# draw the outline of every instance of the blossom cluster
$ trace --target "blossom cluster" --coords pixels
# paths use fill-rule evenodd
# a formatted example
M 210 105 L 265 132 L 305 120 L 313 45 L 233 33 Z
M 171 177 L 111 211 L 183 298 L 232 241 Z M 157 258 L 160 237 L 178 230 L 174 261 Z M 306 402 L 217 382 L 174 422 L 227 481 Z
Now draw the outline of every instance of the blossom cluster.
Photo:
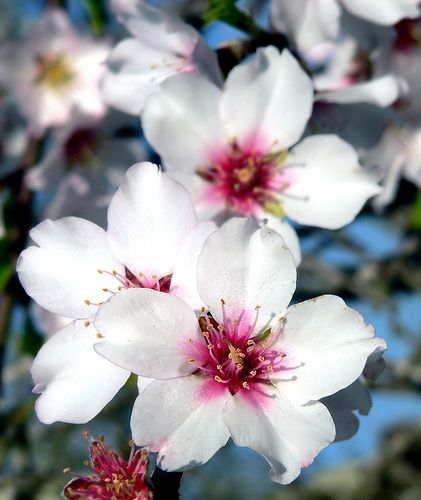
M 36 304 L 33 312 L 51 333 L 32 364 L 36 414 L 41 422 L 85 423 L 96 417 L 134 374 L 138 381 L 138 396 L 133 403 L 130 424 L 134 444 L 156 453 L 159 468 L 180 472 L 205 463 L 230 439 L 261 454 L 270 465 L 270 479 L 288 485 L 331 442 L 350 438 L 359 429 L 354 411 L 366 412 L 367 394 L 362 376 L 381 372 L 386 343 L 361 316 L 336 295 L 324 295 L 290 305 L 296 286 L 297 269 L 303 258 L 296 229 L 305 226 L 335 230 L 352 222 L 369 200 L 378 210 L 393 200 L 401 174 L 421 187 L 420 136 L 415 94 L 418 83 L 411 67 L 419 51 L 419 0 L 387 0 L 369 3 L 356 0 L 271 0 L 266 29 L 288 40 L 288 47 L 261 46 L 222 72 L 217 55 L 197 30 L 175 13 L 139 0 L 113 1 L 110 8 L 129 36 L 115 44 L 80 35 L 63 10 L 49 8 L 32 26 L 23 44 L 7 44 L 0 49 L 0 80 L 10 104 L 14 101 L 27 124 L 24 134 L 34 141 L 53 143 L 23 175 L 25 187 L 35 192 L 57 192 L 41 214 L 44 220 L 30 230 L 31 244 L 21 252 L 16 268 L 23 288 Z M 144 452 L 135 452 L 126 463 L 97 440 L 90 444 L 95 477 L 78 477 L 65 488 L 67 498 L 108 498 L 106 479 L 118 467 L 123 477 L 112 499 L 139 493 L 128 489 L 139 477 L 143 497 L 149 498 Z M 257 25 L 265 22 L 259 14 L 262 2 L 249 0 L 237 7 Z M 140 117 L 144 142 L 133 132 Z M 151 147 L 160 158 L 160 165 L 149 162 Z M 362 119 L 373 125 L 363 130 Z M 17 62 L 10 68 L 11 53 Z

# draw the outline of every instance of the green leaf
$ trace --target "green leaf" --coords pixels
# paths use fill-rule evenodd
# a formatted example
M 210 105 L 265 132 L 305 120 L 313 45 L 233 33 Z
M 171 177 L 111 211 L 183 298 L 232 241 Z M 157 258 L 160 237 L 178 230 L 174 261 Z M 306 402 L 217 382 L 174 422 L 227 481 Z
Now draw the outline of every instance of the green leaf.
M 91 29 L 94 34 L 98 36 L 104 34 L 105 25 L 107 21 L 107 15 L 103 0 L 84 0 L 85 6 L 88 13 L 90 24 Z
M 238 9 L 236 5 L 236 0 L 209 0 L 202 18 L 205 24 L 218 20 L 226 23 L 251 33 L 256 33 L 260 31 L 258 27 L 255 24 L 251 16 Z
M 412 208 L 412 212 L 411 216 L 410 225 L 411 228 L 416 230 L 421 229 L 421 190 L 418 190 L 417 196 L 415 200 L 414 204 Z
M 23 353 L 27 353 L 33 356 L 37 354 L 44 342 L 43 336 L 38 332 L 34 326 L 32 321 L 28 315 L 25 322 L 25 328 L 24 333 L 21 340 L 20 347 L 20 351 Z

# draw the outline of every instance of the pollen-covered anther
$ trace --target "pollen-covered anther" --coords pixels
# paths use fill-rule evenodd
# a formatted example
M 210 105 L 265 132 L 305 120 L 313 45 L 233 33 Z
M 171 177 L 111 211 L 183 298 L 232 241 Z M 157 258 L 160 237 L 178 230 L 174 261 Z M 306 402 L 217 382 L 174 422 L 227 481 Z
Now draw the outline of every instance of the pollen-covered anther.
M 250 389 L 250 385 L 245 381 L 242 383 L 242 387 L 246 389 Z
M 96 335 L 96 337 L 100 339 L 105 338 L 104 335 L 100 334 L 102 333 L 97 332 Z
M 86 327 L 89 327 L 91 323 L 89 320 L 87 320 L 84 322 L 84 326 Z

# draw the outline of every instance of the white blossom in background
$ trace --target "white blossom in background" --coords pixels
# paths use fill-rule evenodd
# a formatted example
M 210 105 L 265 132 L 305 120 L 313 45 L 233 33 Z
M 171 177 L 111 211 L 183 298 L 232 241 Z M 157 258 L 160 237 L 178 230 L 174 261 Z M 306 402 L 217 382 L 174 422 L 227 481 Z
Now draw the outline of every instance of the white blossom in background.
M 32 370 L 35 385 L 34 392 L 41 394 L 36 403 L 36 412 L 41 421 L 48 423 L 58 420 L 74 423 L 83 423 L 94 417 L 114 396 L 128 378 L 129 372 L 103 360 L 91 347 L 103 337 L 92 327 L 92 318 L 101 304 L 126 288 L 148 288 L 180 296 L 193 307 L 200 307 L 201 302 L 197 292 L 196 275 L 196 262 L 204 240 L 216 228 L 212 222 L 198 222 L 189 196 L 184 188 L 161 172 L 157 166 L 149 163 L 141 163 L 130 168 L 122 185 L 113 197 L 108 212 L 108 227 L 107 231 L 93 223 L 77 217 L 65 217 L 56 221 L 46 220 L 31 230 L 30 236 L 35 244 L 22 252 L 17 265 L 17 271 L 24 289 L 41 307 L 55 314 L 73 319 L 72 323 L 52 336 L 42 348 L 35 359 Z
M 355 311 L 347 306 L 339 297 L 327 295 L 288 307 L 295 288 L 296 272 L 292 257 L 279 235 L 251 219 L 230 219 L 208 238 L 198 259 L 197 280 L 199 293 L 204 307 L 199 314 L 178 297 L 141 289 L 126 290 L 113 297 L 97 311 L 94 323 L 105 339 L 95 346 L 96 351 L 110 361 L 143 377 L 156 379 L 141 389 L 130 420 L 135 443 L 158 453 L 158 465 L 165 470 L 183 470 L 206 463 L 231 437 L 237 445 L 251 448 L 264 456 L 271 466 L 270 478 L 285 485 L 298 476 L 302 467 L 310 465 L 318 453 L 336 438 L 335 424 L 342 430 L 341 419 L 346 419 L 347 432 L 354 425 L 349 419 L 353 405 L 340 400 L 361 389 L 356 382 L 373 352 L 380 353 L 387 348 L 384 340 L 374 336 L 373 328 Z M 318 400 L 337 394 L 329 403 L 333 414 Z M 350 396 L 360 405 L 365 396 Z M 368 412 L 366 401 L 359 408 Z M 337 392 L 348 388 L 348 395 Z
M 337 39 L 340 31 L 341 11 L 341 4 L 350 13 L 367 21 L 381 25 L 392 25 L 405 18 L 415 18 L 420 16 L 420 0 L 293 0 L 271 0 L 270 9 L 271 22 L 274 28 L 292 38 L 300 51 L 307 50 L 323 42 Z
M 373 199 L 373 205 L 380 210 L 394 200 L 399 184 L 400 179 L 403 178 L 421 188 L 421 110 L 419 97 L 421 89 L 419 74 L 421 70 L 421 46 L 420 42 L 421 24 L 419 20 L 405 20 L 397 25 L 395 31 L 395 37 L 378 49 L 377 65 L 384 71 L 391 71 L 406 81 L 407 87 L 405 94 L 401 96 L 395 108 L 395 116 L 388 120 L 383 134 L 375 146 L 365 152 L 363 157 L 365 165 L 378 167 L 384 189 L 385 190 Z
M 127 10 L 123 9 L 118 12 L 120 20 L 133 37 L 122 41 L 115 46 L 110 55 L 107 62 L 108 69 L 103 84 L 103 91 L 106 101 L 112 106 L 129 114 L 138 115 L 142 110 L 147 97 L 158 90 L 159 84 L 170 76 L 182 72 L 190 72 L 203 74 L 216 83 L 222 81 L 215 53 L 209 48 L 196 30 L 175 15 L 156 8 L 139 1 L 136 5 L 129 3 Z
M 101 121 L 89 119 L 82 115 L 77 115 L 65 126 L 55 128 L 51 135 L 52 145 L 41 160 L 29 170 L 25 176 L 25 185 L 33 191 L 42 191 L 52 195 L 40 218 L 56 219 L 71 215 L 85 218 L 105 228 L 107 208 L 114 193 L 121 184 L 128 167 L 126 166 L 148 160 L 148 155 L 139 138 L 121 136 L 120 131 L 129 131 L 133 124 L 124 116 L 111 112 Z
M 392 125 L 387 128 L 378 144 L 364 155 L 364 161 L 367 166 L 374 166 L 379 167 L 384 191 L 373 199 L 373 204 L 376 208 L 380 209 L 389 204 L 394 200 L 401 176 L 421 189 L 421 128 L 401 127 Z
M 285 215 L 298 223 L 334 229 L 344 226 L 353 220 L 368 198 L 380 192 L 380 188 L 359 166 L 357 154 L 351 145 L 333 135 L 314 135 L 295 145 L 303 133 L 312 111 L 313 101 L 313 87 L 310 79 L 286 49 L 281 54 L 273 46 L 258 50 L 254 57 L 233 69 L 227 77 L 224 90 L 198 75 L 186 74 L 174 76 L 161 84 L 161 92 L 150 97 L 142 115 L 143 128 L 147 139 L 160 155 L 169 173 L 189 189 L 199 213 L 205 218 L 224 217 L 234 214 L 270 220 Z
M 356 103 L 368 103 L 383 107 L 391 106 L 404 91 L 406 87 L 403 80 L 392 74 L 376 75 L 370 78 L 370 73 L 373 66 L 368 54 L 358 47 L 357 41 L 349 37 L 333 45 L 333 49 L 325 69 L 314 76 L 313 80 L 316 92 L 316 100 L 341 104 Z
M 0 84 L 3 85 L 28 122 L 31 135 L 40 136 L 47 127 L 63 125 L 69 120 L 74 112 L 78 111 L 93 117 L 100 117 L 104 115 L 106 108 L 100 92 L 99 83 L 104 71 L 103 64 L 109 52 L 109 48 L 106 43 L 82 36 L 75 31 L 63 10 L 51 8 L 47 10 L 32 26 L 26 39 L 20 43 L 7 43 L 0 48 Z

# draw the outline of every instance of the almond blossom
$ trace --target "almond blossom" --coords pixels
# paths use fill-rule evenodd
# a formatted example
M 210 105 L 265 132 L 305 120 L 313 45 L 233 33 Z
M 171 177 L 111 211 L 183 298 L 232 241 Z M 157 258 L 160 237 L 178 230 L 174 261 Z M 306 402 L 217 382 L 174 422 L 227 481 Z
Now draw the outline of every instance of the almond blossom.
M 333 45 L 332 51 L 326 68 L 323 72 L 316 74 L 313 78 L 316 91 L 316 100 L 321 101 L 346 104 L 351 103 L 368 103 L 383 107 L 392 105 L 406 88 L 404 81 L 392 74 L 375 75 L 370 78 L 373 68 L 368 54 L 359 48 L 355 40 L 351 38 L 346 39 Z
M 307 50 L 323 42 L 336 39 L 340 32 L 341 5 L 351 14 L 373 23 L 381 25 L 392 25 L 405 18 L 417 18 L 420 14 L 420 0 L 316 0 L 271 0 L 270 8 L 271 20 L 272 25 L 279 31 L 292 37 L 300 50 Z
M 175 15 L 138 1 L 135 5 L 131 1 L 126 8 L 121 7 L 119 19 L 133 37 L 125 39 L 116 45 L 107 61 L 108 69 L 103 84 L 103 93 L 108 103 L 114 107 L 130 114 L 137 115 L 141 112 L 147 97 L 158 90 L 158 85 L 170 76 L 182 72 L 191 72 L 204 74 L 217 83 L 220 83 L 220 73 L 215 53 L 209 48 L 196 30 Z
M 150 97 L 142 115 L 142 122 L 147 139 L 161 156 L 170 174 L 189 189 L 199 213 L 205 217 L 226 216 L 232 213 L 259 219 L 287 216 L 298 223 L 334 229 L 344 226 L 353 220 L 368 198 L 381 190 L 359 165 L 357 154 L 351 145 L 333 135 L 313 135 L 295 145 L 303 133 L 312 111 L 313 99 L 313 87 L 310 79 L 287 49 L 280 54 L 276 48 L 270 46 L 258 50 L 254 57 L 233 69 L 227 77 L 224 90 L 198 75 L 186 74 L 174 76 L 161 84 L 161 92 Z
M 110 51 L 108 45 L 80 35 L 73 28 L 63 10 L 52 8 L 47 10 L 33 25 L 25 41 L 21 44 L 15 43 L 5 44 L 0 51 L 0 82 L 7 90 L 28 122 L 30 132 L 37 136 L 41 135 L 47 127 L 65 124 L 76 110 L 93 117 L 102 117 L 106 108 L 100 93 L 99 83 L 104 71 L 102 64 Z
M 349 407 L 337 398 L 333 417 L 320 399 L 333 395 L 346 388 L 358 392 L 358 386 L 350 387 L 360 376 L 370 355 L 384 351 L 386 345 L 356 311 L 349 309 L 339 297 L 326 295 L 287 307 L 295 288 L 296 272 L 292 257 L 279 235 L 250 218 L 230 220 L 208 237 L 198 260 L 198 289 L 204 306 L 199 314 L 178 297 L 143 289 L 130 289 L 116 295 L 100 308 L 95 318 L 95 326 L 104 336 L 104 340 L 95 346 L 96 351 L 119 366 L 154 380 L 141 389 L 130 420 L 135 443 L 158 453 L 158 465 L 165 470 L 182 470 L 205 463 L 232 437 L 236 445 L 250 447 L 265 457 L 271 466 L 270 478 L 285 485 L 298 476 L 302 467 L 310 465 L 317 454 L 335 439 L 336 418 L 349 417 Z
M 152 493 L 147 480 L 148 454 L 143 450 L 135 450 L 134 444 L 131 442 L 131 452 L 127 462 L 106 445 L 103 436 L 96 440 L 85 434 L 90 441 L 90 465 L 93 472 L 87 476 L 77 475 L 65 486 L 63 493 L 64 498 L 79 500 L 96 500 L 101 499 L 105 500 L 146 499 L 152 499 Z M 71 471 L 65 468 L 65 472 Z
M 204 240 L 216 227 L 210 222 L 198 222 L 189 196 L 184 188 L 161 172 L 157 166 L 149 163 L 141 163 L 130 168 L 122 185 L 112 198 L 108 212 L 108 227 L 107 231 L 93 223 L 77 217 L 65 217 L 56 221 L 46 220 L 31 230 L 30 235 L 35 244 L 22 252 L 17 267 L 20 280 L 27 293 L 42 307 L 55 314 L 75 320 L 50 338 L 37 355 L 32 368 L 32 374 L 35 384 L 34 392 L 41 394 L 36 403 L 37 416 L 47 424 L 58 420 L 76 423 L 86 422 L 95 416 L 113 397 L 129 377 L 129 372 L 108 362 L 96 354 L 92 346 L 103 338 L 92 325 L 92 317 L 103 302 L 129 288 L 148 288 L 180 296 L 196 309 L 201 305 L 195 280 L 197 258 Z

